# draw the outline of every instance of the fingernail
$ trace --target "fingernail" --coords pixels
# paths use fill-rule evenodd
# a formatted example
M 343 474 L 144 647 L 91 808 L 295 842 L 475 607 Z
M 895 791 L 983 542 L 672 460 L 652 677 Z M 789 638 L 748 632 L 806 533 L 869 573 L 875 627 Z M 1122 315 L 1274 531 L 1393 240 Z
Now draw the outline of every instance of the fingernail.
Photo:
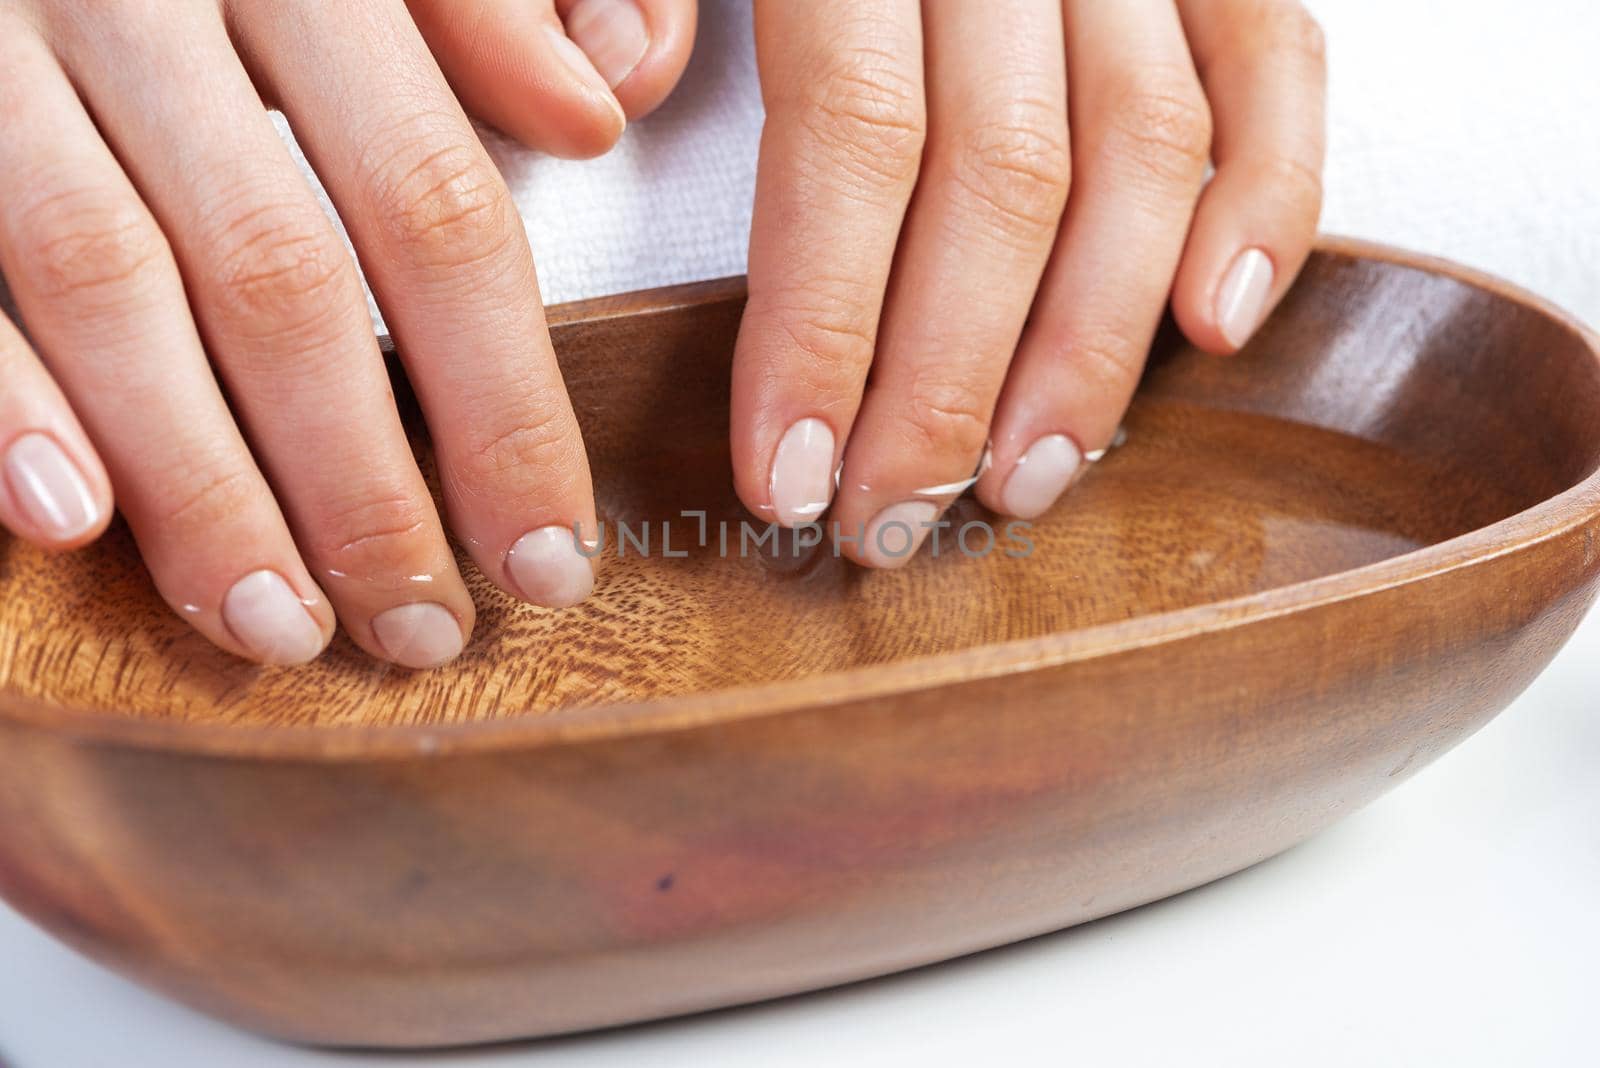
M 868 524 L 860 551 L 863 558 L 872 566 L 882 568 L 896 568 L 908 563 L 924 542 L 940 510 L 934 503 L 922 501 L 910 501 L 886 507 Z
M 373 618 L 372 629 L 386 657 L 400 666 L 415 669 L 425 669 L 437 667 L 457 657 L 463 649 L 463 640 L 459 624 L 454 614 L 442 605 L 435 603 L 413 603 L 389 609 Z
M 1081 452 L 1072 440 L 1064 435 L 1057 434 L 1040 438 L 1020 458 L 1004 485 L 1001 497 L 1002 507 L 1007 515 L 1022 519 L 1034 519 L 1046 513 L 1069 486 L 1083 459 Z
M 649 31 L 642 9 L 631 0 L 579 0 L 565 19 L 566 32 L 581 48 L 611 89 L 620 86 L 639 64 L 649 47 Z
M 1274 280 L 1274 269 L 1271 259 L 1260 249 L 1248 249 L 1237 257 L 1219 289 L 1216 312 L 1219 329 L 1229 344 L 1236 348 L 1243 347 L 1258 329 L 1265 315 Z
M 517 541 L 507 554 L 506 565 L 511 582 L 527 601 L 550 609 L 562 609 L 577 605 L 589 597 L 594 587 L 594 570 L 589 561 L 579 553 L 573 530 L 558 526 L 550 526 L 526 534 Z
M 807 418 L 796 422 L 783 436 L 776 451 L 772 467 L 769 490 L 776 521 L 783 526 L 792 527 L 815 521 L 829 507 L 834 489 L 834 462 L 835 438 L 830 428 L 821 419 Z
M 264 663 L 285 666 L 307 663 L 321 654 L 325 644 L 324 633 L 288 582 L 275 571 L 261 570 L 250 574 L 236 582 L 224 597 L 222 611 L 224 623 L 235 638 Z
M 4 468 L 6 481 L 21 511 L 34 526 L 54 541 L 70 541 L 93 528 L 102 520 L 101 511 L 82 473 L 56 442 L 46 434 L 34 432 L 20 436 L 7 451 Z
M 556 27 L 552 27 L 548 32 L 553 48 L 578 79 L 584 83 L 591 94 L 604 101 L 616 114 L 619 124 L 626 126 L 626 116 L 619 102 L 583 50 Z

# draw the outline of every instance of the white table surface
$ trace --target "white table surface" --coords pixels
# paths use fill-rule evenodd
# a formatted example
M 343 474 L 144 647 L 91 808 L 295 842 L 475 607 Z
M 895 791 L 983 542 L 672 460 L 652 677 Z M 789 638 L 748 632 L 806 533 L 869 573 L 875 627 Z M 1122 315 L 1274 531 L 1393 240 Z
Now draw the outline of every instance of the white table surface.
M 1346 1065 L 1350 1064 L 1559 1065 L 1596 1063 L 1594 1000 L 1600 978 L 1600 616 L 1594 614 L 1549 671 L 1500 719 L 1395 792 L 1298 849 L 1234 877 L 1157 905 L 1000 951 L 817 996 L 591 1036 L 442 1056 L 331 1055 L 269 1044 L 192 1014 L 80 960 L 0 906 L 0 1064 L 8 1068 L 353 1068 L 364 1065 L 495 1068 L 578 1065 L 1011 1065 L 1071 1059 L 1086 1064 Z M 1591 0 L 1522 0 L 1511 15 L 1502 0 L 1313 0 L 1330 36 L 1334 87 L 1327 227 L 1448 255 L 1509 276 L 1600 323 L 1600 83 L 1591 65 L 1600 37 L 1600 7 Z M 704 159 L 695 140 L 720 121 L 754 136 L 747 111 L 728 103 L 732 88 L 703 71 L 674 113 L 630 133 L 633 146 L 590 168 L 504 157 L 544 263 L 548 292 L 564 297 L 739 268 L 741 177 L 711 179 L 693 169 L 629 193 L 642 158 L 669 159 L 674 138 Z M 674 262 L 670 235 L 651 229 L 703 208 L 705 242 Z M 749 61 L 705 56 L 723 77 L 748 77 Z M 604 189 L 576 207 L 557 211 L 568 191 Z M 550 254 L 552 246 L 589 249 L 587 262 Z M 708 9 L 734 13 L 744 0 L 705 0 Z

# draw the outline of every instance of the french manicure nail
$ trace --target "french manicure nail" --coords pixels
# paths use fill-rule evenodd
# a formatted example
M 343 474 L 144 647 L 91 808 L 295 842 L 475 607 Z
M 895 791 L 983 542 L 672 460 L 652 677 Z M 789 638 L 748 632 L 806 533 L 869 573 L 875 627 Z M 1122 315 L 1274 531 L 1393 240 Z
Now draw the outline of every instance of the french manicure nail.
M 1251 248 L 1240 254 L 1231 266 L 1218 291 L 1216 311 L 1218 326 L 1226 341 L 1235 348 L 1243 347 L 1255 333 L 1264 318 L 1274 282 L 1274 268 L 1271 260 L 1262 250 Z
M 634 0 L 579 0 L 565 19 L 567 33 L 580 47 L 611 89 L 621 85 L 639 64 L 649 47 L 649 32 L 643 12 Z
M 324 649 L 325 639 L 322 630 L 288 582 L 275 571 L 261 570 L 252 573 L 237 581 L 225 595 L 222 605 L 223 621 L 233 636 L 263 663 L 284 666 L 303 664 L 315 659 Z
M 594 588 L 594 571 L 590 562 L 579 552 L 573 530 L 560 526 L 549 526 L 526 534 L 515 543 L 507 555 L 506 566 L 511 582 L 527 601 L 547 608 L 562 609 L 577 605 L 589 597 Z
M 386 657 L 400 666 L 415 669 L 436 668 L 461 654 L 464 642 L 456 616 L 441 604 L 424 602 L 402 605 L 385 611 L 373 618 L 371 625 L 375 636 Z
M 865 561 L 875 567 L 890 569 L 902 566 L 909 562 L 926 539 L 940 511 L 935 503 L 923 501 L 909 501 L 889 506 L 878 513 L 864 531 L 860 552 Z
M 835 438 L 827 424 L 817 418 L 806 418 L 795 423 L 783 436 L 776 451 L 771 471 L 769 491 L 776 521 L 783 526 L 792 527 L 816 521 L 830 504 L 834 489 L 834 465 Z
M 1072 440 L 1064 435 L 1056 434 L 1039 438 L 1019 459 L 1005 483 L 1001 496 L 1002 507 L 1007 515 L 1022 519 L 1034 519 L 1046 513 L 1069 486 L 1083 461 L 1081 452 Z
M 7 451 L 4 465 L 6 481 L 19 507 L 30 522 L 53 541 L 69 541 L 94 528 L 103 517 L 85 478 L 63 449 L 52 438 L 42 433 L 32 432 L 20 436 Z

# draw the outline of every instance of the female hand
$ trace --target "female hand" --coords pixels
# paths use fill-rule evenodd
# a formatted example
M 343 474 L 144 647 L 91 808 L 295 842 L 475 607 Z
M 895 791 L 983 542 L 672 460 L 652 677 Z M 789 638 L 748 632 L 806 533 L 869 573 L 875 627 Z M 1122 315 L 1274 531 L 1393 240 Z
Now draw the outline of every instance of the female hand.
M 847 553 L 865 565 L 903 564 L 990 451 L 976 493 L 995 512 L 1028 519 L 1042 514 L 1071 483 L 1086 455 L 1111 442 L 1170 296 L 1180 327 L 1202 350 L 1227 354 L 1245 343 L 1303 265 L 1317 226 L 1323 153 L 1324 62 L 1319 28 L 1293 0 L 755 0 L 757 50 L 768 117 L 762 143 L 749 272 L 750 294 L 734 368 L 732 442 L 738 491 L 747 507 L 790 526 L 812 521 L 830 504 Z
M 164 599 L 221 648 L 270 664 L 311 660 L 328 642 L 336 616 L 360 647 L 403 666 L 430 667 L 458 654 L 472 631 L 474 612 L 434 506 L 403 435 L 354 264 L 274 131 L 262 99 L 282 107 L 343 217 L 431 425 L 450 525 L 481 570 L 511 594 L 555 608 L 583 599 L 594 577 L 571 541 L 574 521 L 595 529 L 587 459 L 550 347 L 524 229 L 505 188 L 445 80 L 449 74 L 470 106 L 535 145 L 570 156 L 603 151 L 631 116 L 655 106 L 681 71 L 693 33 L 693 0 L 524 0 L 359 0 L 0 0 L 0 264 L 29 331 L 27 341 L 0 315 L 0 523 L 52 549 L 85 545 L 107 526 L 114 493 Z

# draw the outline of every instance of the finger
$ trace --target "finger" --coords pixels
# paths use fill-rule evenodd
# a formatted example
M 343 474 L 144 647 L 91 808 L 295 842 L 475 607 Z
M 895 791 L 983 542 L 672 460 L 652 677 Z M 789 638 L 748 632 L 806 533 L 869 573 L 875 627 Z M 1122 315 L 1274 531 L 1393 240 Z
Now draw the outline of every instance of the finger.
M 674 88 L 687 65 L 695 38 L 698 0 L 557 0 L 557 7 L 569 36 L 581 47 L 610 86 L 630 121 L 644 116 L 656 108 Z
M 0 51 L 8 75 L 0 84 L 0 188 L 0 264 L 37 346 L 99 448 L 125 515 L 162 597 L 212 641 L 236 654 L 269 663 L 299 663 L 317 656 L 333 632 L 333 612 L 298 557 L 286 526 L 232 421 L 204 359 L 175 264 L 158 228 L 102 141 L 67 80 L 41 41 L 30 34 L 0 32 Z M 60 423 L 56 440 L 87 461 Z
M 1059 226 L 1070 177 L 1062 22 L 1057 0 L 1008 0 L 983 5 L 930 2 L 924 3 L 930 132 L 924 167 L 901 239 L 872 379 L 847 450 L 834 523 L 862 540 L 844 547 L 857 561 L 882 568 L 903 564 L 926 538 L 944 507 L 969 485 L 983 453 L 996 400 Z
M 749 263 L 749 297 L 736 348 L 733 371 L 731 440 L 737 492 L 751 511 L 790 526 L 817 519 L 833 495 L 835 473 L 856 415 L 876 344 L 884 296 L 904 214 L 919 173 L 925 133 L 920 16 L 917 0 L 837 0 L 800 4 L 783 0 L 759 0 L 755 9 L 757 51 L 767 118 L 760 151 Z
M 103 532 L 113 512 L 110 483 L 99 458 L 60 391 L 9 319 L 0 313 L 0 474 L 4 474 L 0 495 L 0 524 L 19 536 L 48 549 L 72 549 L 91 542 Z
M 551 347 L 525 230 L 507 189 L 398 2 L 340 7 L 338 32 L 310 33 L 326 16 L 318 6 L 244 25 L 268 60 L 263 65 L 309 155 L 343 214 L 429 423 L 452 528 L 484 573 L 510 593 L 547 607 L 565 608 L 586 598 L 594 586 L 594 569 L 574 541 L 574 530 L 596 531 L 592 486 L 580 432 Z M 317 53 L 294 48 L 294 41 L 314 38 L 324 42 Z M 379 66 L 369 62 L 375 46 L 387 59 Z
M 694 27 L 694 0 L 584 0 L 563 3 L 559 13 L 555 0 L 407 0 L 413 19 L 467 108 L 528 145 L 559 156 L 584 159 L 607 151 L 621 134 L 630 113 L 621 100 L 631 100 L 638 116 L 660 101 L 685 65 Z
M 186 277 L 195 314 L 238 416 L 289 519 L 304 557 L 322 581 L 349 635 L 367 651 L 408 668 L 432 667 L 459 654 L 472 627 L 473 607 L 400 423 L 353 262 L 281 144 L 232 50 L 220 18 L 202 6 L 180 39 L 131 20 L 121 32 L 69 35 L 62 49 L 88 100 L 166 232 Z M 182 81 L 150 78 L 147 72 L 182 69 Z
M 1076 174 L 1062 229 L 1001 397 L 992 434 L 991 463 L 978 482 L 979 499 L 998 512 L 1026 519 L 1044 513 L 1077 475 L 1084 453 L 1108 446 L 1125 412 L 1163 313 L 1206 171 L 1210 141 L 1208 110 L 1172 0 L 1071 0 L 1064 6 Z
M 1216 120 L 1215 175 L 1204 193 L 1178 276 L 1173 301 L 1175 316 L 1187 336 L 1205 351 L 1233 352 L 1246 343 L 1298 274 L 1314 242 L 1322 198 L 1322 171 L 1325 148 L 1325 58 L 1321 30 L 1296 0 L 1185 0 L 1179 5 Z

